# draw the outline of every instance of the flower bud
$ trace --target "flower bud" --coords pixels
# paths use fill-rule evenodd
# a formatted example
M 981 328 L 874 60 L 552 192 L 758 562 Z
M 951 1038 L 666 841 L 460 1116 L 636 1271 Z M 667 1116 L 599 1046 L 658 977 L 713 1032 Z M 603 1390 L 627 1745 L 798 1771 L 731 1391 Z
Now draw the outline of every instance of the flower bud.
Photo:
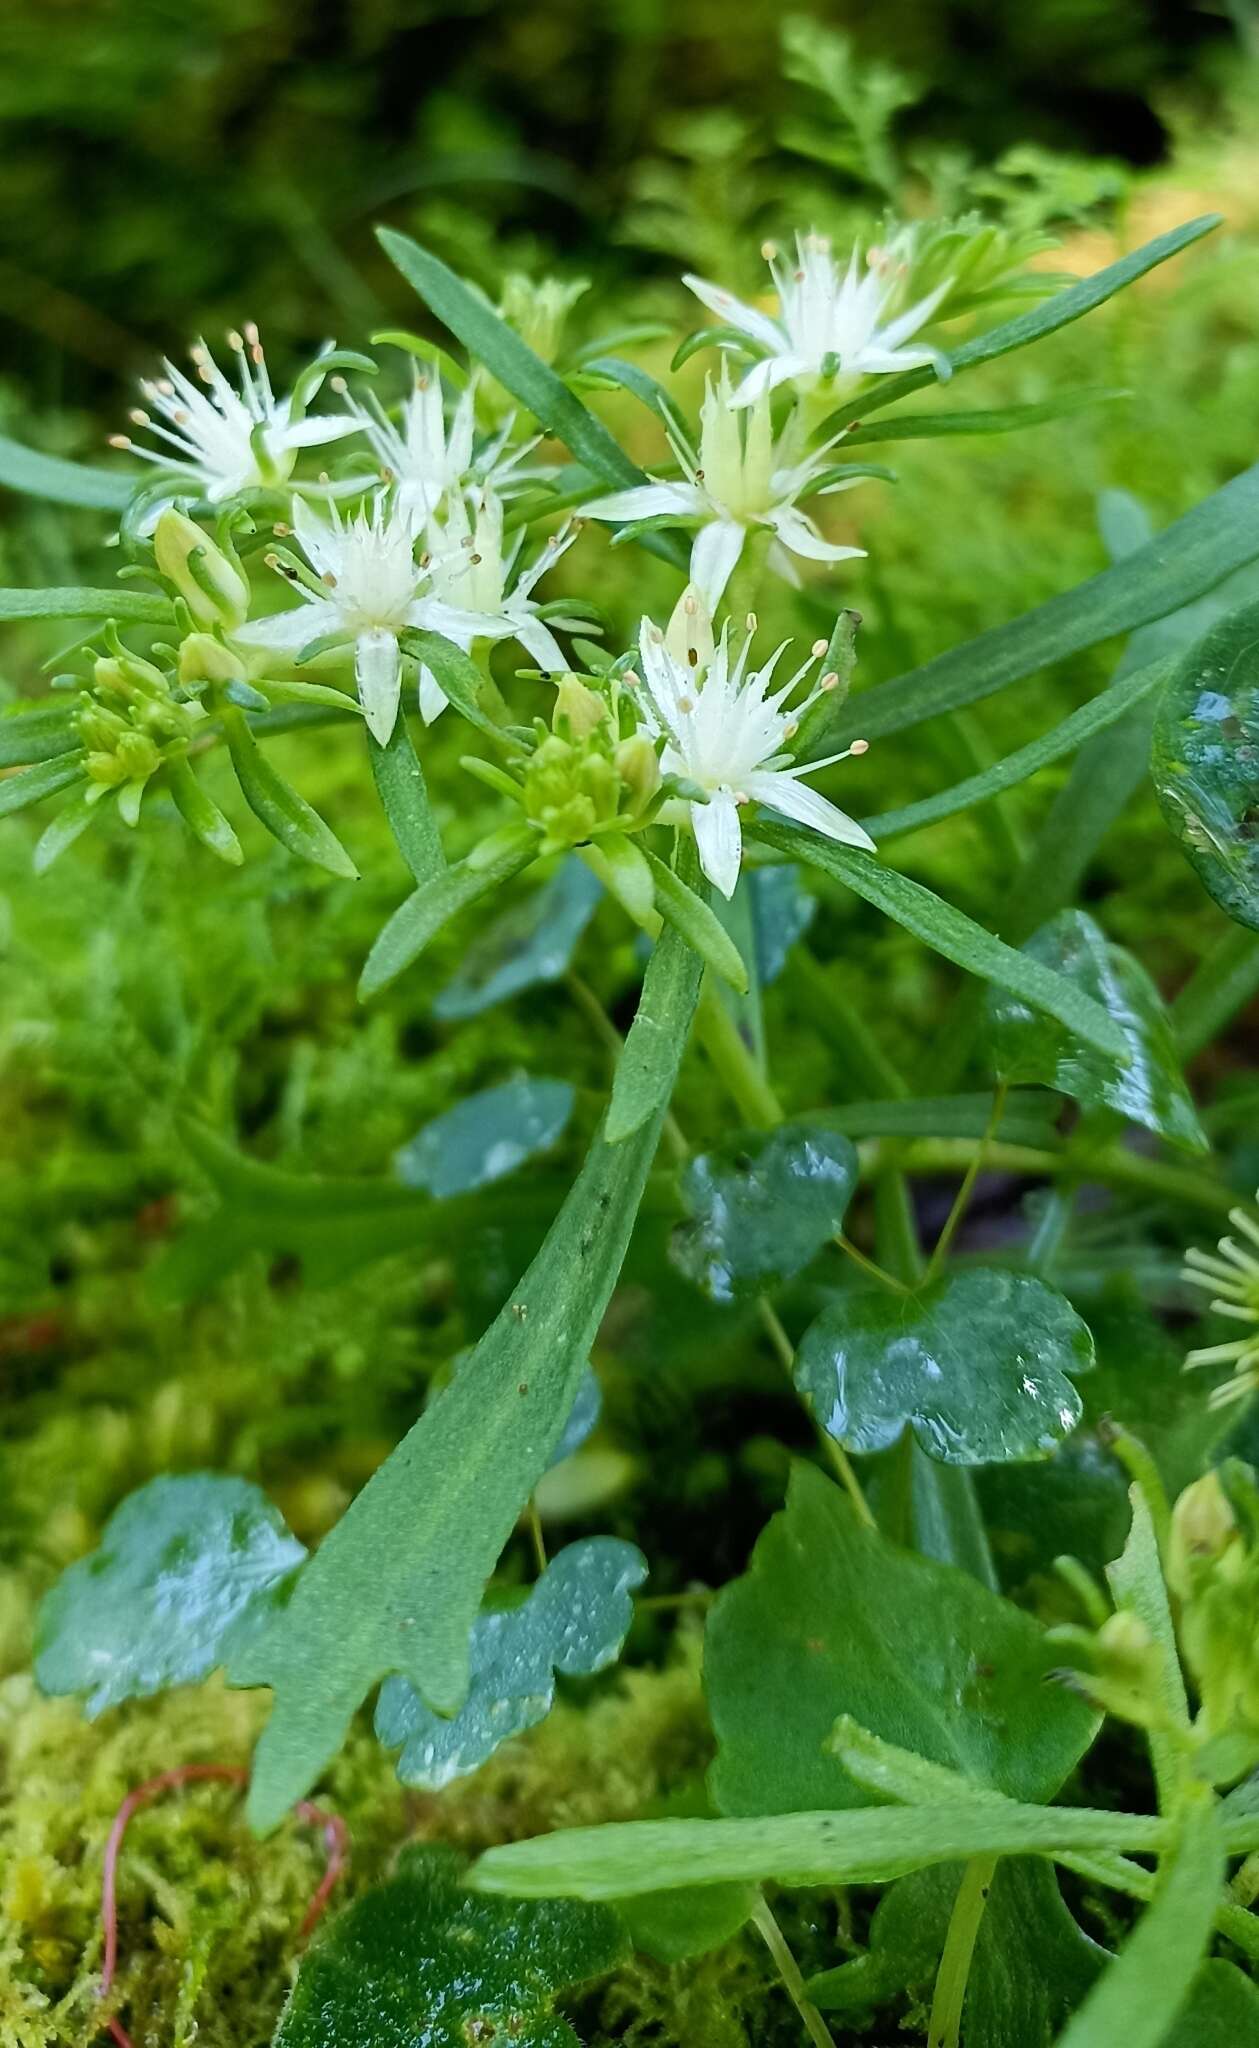
M 248 580 L 226 553 L 185 514 L 172 507 L 162 512 L 153 537 L 158 570 L 184 600 L 194 621 L 201 627 L 219 626 L 229 630 L 243 624 L 248 614 L 250 594 Z
M 188 689 L 205 684 L 221 687 L 246 679 L 246 668 L 240 657 L 220 639 L 207 632 L 195 632 L 186 636 L 179 646 L 178 681 Z
M 608 707 L 605 700 L 571 673 L 566 673 L 558 681 L 552 721 L 553 730 L 558 733 L 567 728 L 566 736 L 576 740 L 585 739 L 608 718 Z
M 1222 1566 L 1231 1577 L 1229 1569 L 1234 1560 L 1240 1564 L 1243 1545 L 1234 1512 L 1214 1470 L 1188 1486 L 1178 1498 L 1173 1509 L 1167 1563 L 1167 1581 L 1175 1596 L 1187 1602 L 1215 1569 Z
M 659 759 L 655 746 L 645 733 L 638 733 L 620 742 L 615 748 L 613 757 L 619 777 L 628 799 L 624 807 L 632 817 L 642 812 L 656 795 L 661 779 Z
M 1159 1656 L 1150 1630 L 1137 1614 L 1129 1610 L 1120 1610 L 1108 1618 L 1097 1632 L 1096 1641 L 1100 1669 L 1108 1675 L 1139 1685 L 1145 1682 L 1153 1671 L 1157 1675 Z
M 96 659 L 93 670 L 94 687 L 99 696 L 115 698 L 131 706 L 169 697 L 169 683 L 163 672 L 150 662 L 126 652 L 122 656 L 107 655 Z

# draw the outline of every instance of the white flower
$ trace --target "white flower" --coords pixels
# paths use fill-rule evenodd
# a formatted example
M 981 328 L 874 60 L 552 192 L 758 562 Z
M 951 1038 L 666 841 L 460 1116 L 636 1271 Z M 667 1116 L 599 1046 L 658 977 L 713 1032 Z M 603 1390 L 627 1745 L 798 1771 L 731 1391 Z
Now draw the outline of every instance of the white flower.
M 836 684 L 834 676 L 824 675 L 803 702 L 790 709 L 788 699 L 825 650 L 825 642 L 815 643 L 810 658 L 782 686 L 771 688 L 785 642 L 760 669 L 747 673 L 754 620 L 735 661 L 730 659 L 728 628 L 714 647 L 711 620 L 698 591 L 688 587 L 665 633 L 645 618 L 640 629 L 641 675 L 633 692 L 643 726 L 655 738 L 664 740 L 660 770 L 699 785 L 709 798 L 687 804 L 702 869 L 721 894 L 731 897 L 738 879 L 742 849 L 739 808 L 752 799 L 836 841 L 874 851 L 873 843 L 860 825 L 799 779 L 867 748 L 863 740 L 824 760 L 795 765 L 784 749 L 805 710 Z
M 691 554 L 690 576 L 711 611 L 716 611 L 752 527 L 768 527 L 775 536 L 771 565 L 793 582 L 798 579 L 784 552 L 817 561 L 834 562 L 864 556 L 864 549 L 827 542 L 797 503 L 825 470 L 833 440 L 794 464 L 784 461 L 786 436 L 773 440 L 768 390 L 744 409 L 731 388 L 728 368 L 723 359 L 718 381 L 709 380 L 702 408 L 698 463 L 680 439 L 670 432 L 671 445 L 686 475 L 681 482 L 656 481 L 603 497 L 582 509 L 590 517 L 619 521 L 665 516 L 701 520 Z M 857 479 L 844 479 L 822 488 L 822 496 L 848 487 Z
M 514 637 L 542 670 L 552 674 L 566 670 L 569 663 L 531 595 L 535 584 L 577 538 L 577 529 L 568 529 L 549 539 L 535 561 L 512 579 L 524 531 L 504 553 L 503 508 L 497 496 L 487 488 L 474 495 L 471 506 L 462 493 L 452 494 L 444 525 L 433 518 L 428 522 L 433 589 L 459 611 L 462 626 L 448 635 L 467 653 L 476 639 L 494 643 Z M 447 704 L 445 695 L 429 668 L 421 666 L 418 703 L 425 722 L 430 724 Z M 589 630 L 585 617 L 559 617 L 555 620 L 564 630 Z
M 296 607 L 242 627 L 235 637 L 246 644 L 295 656 L 316 642 L 352 642 L 358 692 L 368 729 L 382 746 L 392 734 L 399 704 L 401 668 L 400 633 L 408 626 L 422 627 L 455 639 L 477 623 L 425 591 L 431 571 L 415 562 L 411 522 L 379 492 L 366 511 L 345 522 L 334 506 L 328 523 L 298 498 L 293 511 L 293 529 L 314 574 L 305 577 L 294 569 L 286 571 L 303 601 Z
M 884 252 L 870 251 L 863 276 L 860 250 L 854 246 L 845 272 L 839 271 L 828 239 L 815 233 L 797 237 L 797 263 L 788 270 L 771 244 L 764 247 L 781 308 L 778 319 L 742 302 L 729 292 L 690 273 L 683 280 L 700 301 L 724 323 L 737 328 L 765 352 L 765 359 L 750 370 L 735 393 L 734 404 L 747 406 L 783 381 L 885 373 L 933 363 L 940 378 L 949 376 L 948 358 L 928 346 L 906 347 L 941 302 L 953 282 L 949 278 L 913 306 L 879 325 L 901 285 L 900 241 Z
M 305 405 L 319 389 L 318 359 L 299 383 L 300 397 L 275 398 L 257 328 L 252 323 L 227 338 L 237 358 L 238 389 L 226 378 L 203 341 L 191 350 L 197 383 L 166 360 L 162 378 L 141 382 L 141 391 L 152 410 L 135 409 L 131 420 L 161 439 L 173 453 L 140 445 L 127 436 L 111 436 L 111 445 L 122 447 L 170 472 L 174 490 L 194 485 L 214 504 L 246 490 L 286 482 L 300 449 L 322 445 L 357 431 L 358 421 L 344 414 L 306 415 Z M 177 484 L 181 471 L 188 485 Z
M 459 397 L 448 420 L 441 381 L 436 374 L 419 373 L 396 421 L 392 420 L 372 393 L 364 406 L 346 391 L 341 379 L 334 382 L 370 444 L 387 482 L 393 483 L 397 506 L 411 519 L 416 532 L 439 510 L 443 500 L 473 478 L 503 491 L 529 483 L 534 472 L 519 472 L 519 464 L 539 444 L 540 435 L 512 447 L 510 440 L 514 414 L 474 457 L 475 421 L 475 380 L 470 381 Z
M 1259 1258 L 1255 1251 L 1227 1236 L 1220 1240 L 1214 1256 L 1191 1247 L 1186 1253 L 1182 1279 L 1212 1295 L 1211 1309 L 1222 1317 L 1251 1326 L 1249 1333 L 1235 1341 L 1189 1351 L 1185 1363 L 1188 1368 L 1231 1363 L 1234 1375 L 1215 1387 L 1208 1398 L 1208 1406 L 1215 1410 L 1259 1390 Z M 1238 1205 L 1229 1212 L 1229 1220 L 1255 1247 L 1259 1247 L 1259 1220 Z

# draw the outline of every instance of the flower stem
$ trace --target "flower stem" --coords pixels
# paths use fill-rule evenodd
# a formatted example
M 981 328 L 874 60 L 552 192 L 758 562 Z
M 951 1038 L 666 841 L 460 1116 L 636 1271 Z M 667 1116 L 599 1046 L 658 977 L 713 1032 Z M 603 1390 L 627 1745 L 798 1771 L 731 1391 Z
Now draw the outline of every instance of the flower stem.
M 809 1998 L 802 1974 L 765 1899 L 761 1894 L 752 1914 L 752 1921 L 765 1942 L 789 1997 L 792 2001 L 815 2048 L 835 2048 L 834 2040 L 821 2014 Z
M 858 1516 L 868 1528 L 875 1529 L 877 1524 L 846 1450 L 818 1423 L 818 1434 L 823 1447 L 849 1497 Z M 758 1300 L 757 1307 L 762 1325 L 788 1376 L 794 1380 L 795 1353 L 790 1338 L 774 1308 L 762 1295 Z
M 959 2048 L 962 2014 L 975 1945 L 998 1858 L 979 1855 L 966 1864 L 951 1915 L 944 1948 L 936 1980 L 928 2036 L 928 2048 Z
M 696 1021 L 700 1043 L 745 1121 L 754 1128 L 773 1128 L 782 1123 L 785 1115 L 774 1091 L 760 1070 L 710 974 L 705 974 Z
M 1001 1121 L 1008 1091 L 1008 1082 L 1002 1078 L 997 1084 L 987 1125 L 960 1184 L 948 1216 L 936 1242 L 924 1276 L 924 1285 L 929 1284 L 936 1276 L 946 1256 L 967 1209 L 974 1186 Z

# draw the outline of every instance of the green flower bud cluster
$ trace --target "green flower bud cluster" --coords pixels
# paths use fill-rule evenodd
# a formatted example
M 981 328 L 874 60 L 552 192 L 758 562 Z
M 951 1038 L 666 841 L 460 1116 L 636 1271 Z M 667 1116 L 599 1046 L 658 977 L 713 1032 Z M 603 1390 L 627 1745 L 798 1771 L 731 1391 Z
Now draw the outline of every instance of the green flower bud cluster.
M 1237 1460 L 1229 1460 L 1182 1492 L 1173 1511 L 1167 1566 L 1168 1583 L 1179 1604 L 1179 1634 L 1185 1662 L 1199 1692 L 1201 1732 L 1205 1738 L 1219 1738 L 1244 1728 L 1259 1738 L 1259 1484 L 1253 1469 Z
M 170 680 L 154 663 L 131 654 L 115 641 L 115 651 L 95 660 L 92 685 L 81 697 L 76 716 L 77 731 L 85 751 L 84 767 L 88 782 L 87 801 L 97 802 L 112 790 L 117 790 L 120 812 L 129 823 L 136 823 L 144 790 L 151 777 L 171 759 L 181 757 L 206 714 L 199 702 L 177 700 Z
M 603 833 L 633 831 L 648 821 L 661 782 L 657 748 L 631 721 L 623 732 L 620 699 L 604 697 L 572 674 L 559 681 L 551 731 L 540 725 L 539 740 L 525 770 L 521 796 L 527 818 L 542 832 L 545 852 L 580 845 Z

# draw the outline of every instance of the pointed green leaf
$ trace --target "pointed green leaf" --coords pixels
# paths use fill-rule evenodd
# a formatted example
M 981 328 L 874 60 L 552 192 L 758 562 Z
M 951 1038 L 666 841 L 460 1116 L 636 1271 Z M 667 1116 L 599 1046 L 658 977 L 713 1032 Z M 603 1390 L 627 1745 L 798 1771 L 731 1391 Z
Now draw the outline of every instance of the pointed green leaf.
M 120 624 L 139 623 L 170 624 L 173 618 L 172 602 L 162 594 L 121 586 L 104 590 L 77 586 L 40 589 L 0 588 L 0 620 L 35 619 L 75 619 L 114 620 Z
M 306 1552 L 260 1489 L 236 1477 L 197 1474 L 156 1480 L 129 1496 L 107 1522 L 99 1548 L 68 1568 L 44 1600 L 39 1614 L 35 1669 L 39 1685 L 48 1694 L 82 1693 L 90 1717 L 118 1703 L 198 1681 L 223 1662 L 278 1609 Z
M 1087 1044 L 1112 1057 L 1125 1058 L 1128 1046 L 1120 1029 L 1100 1005 L 1064 977 L 1005 944 L 930 891 L 860 849 L 842 846 L 799 828 L 759 820 L 756 835 L 771 846 L 838 879 L 965 971 L 1007 990 L 1059 1020 Z
M 226 707 L 220 715 L 234 770 L 246 802 L 268 831 L 294 855 L 342 879 L 357 879 L 358 871 L 338 839 L 310 805 L 278 774 L 261 750 L 241 710 Z
M 522 1164 L 554 1146 L 566 1127 L 574 1107 L 574 1090 L 568 1082 L 521 1075 L 500 1086 L 469 1096 L 428 1123 L 394 1155 L 394 1170 L 406 1186 L 425 1189 L 438 1200 L 469 1192 L 515 1172 Z
M 616 1282 L 659 1136 L 663 1106 L 633 1138 L 615 1147 L 598 1137 L 541 1249 L 490 1328 L 408 1435 L 360 1493 L 298 1580 L 292 1601 L 244 1670 L 233 1667 L 238 1682 L 271 1685 L 276 1700 L 257 1752 L 250 1798 L 251 1820 L 261 1832 L 273 1827 L 336 1753 L 355 1708 L 378 1681 L 397 1671 L 440 1713 L 455 1713 L 467 1692 L 469 1636 L 496 1560 L 561 1437 L 587 1366 L 590 1347 Z
M 504 742 L 504 729 L 485 711 L 482 700 L 486 680 L 471 657 L 442 635 L 428 630 L 409 628 L 399 635 L 399 644 L 404 654 L 430 669 L 449 700 L 462 717 L 498 745 Z
M 402 903 L 378 934 L 365 963 L 359 983 L 359 996 L 362 1001 L 379 992 L 416 960 L 439 930 L 454 916 L 484 896 L 495 892 L 529 865 L 536 856 L 537 842 L 533 835 L 523 832 L 508 841 L 490 860 L 466 860 L 435 874 Z
M 35 451 L 0 435 L 0 486 L 54 503 L 108 511 L 122 510 L 136 486 L 138 476 L 104 470 Z
M 239 865 L 243 860 L 243 853 L 234 830 L 219 808 L 202 788 L 186 758 L 176 758 L 167 763 L 167 780 L 178 809 L 192 832 L 211 851 L 228 864 Z
M 1190 1996 L 1160 2048 L 1250 2048 L 1259 2041 L 1259 1988 L 1232 1963 L 1216 1960 L 1204 1963 L 1193 1983 Z
M 1163 698 L 1154 734 L 1151 767 L 1163 817 L 1206 889 L 1228 915 L 1249 928 L 1259 931 L 1259 606 L 1253 604 L 1224 618 L 1184 657 Z
M 1192 1152 L 1209 1150 L 1184 1079 L 1168 1014 L 1157 989 L 1139 962 L 1125 948 L 1109 943 L 1096 922 L 1082 910 L 1063 911 L 1026 942 L 1023 951 L 1069 979 L 1108 1010 L 1123 1033 L 1129 1049 L 1123 1060 L 1112 1060 L 1074 1042 L 1056 1022 L 1004 992 L 989 992 L 988 1007 L 997 1071 L 1012 1081 L 1041 1081 L 1092 1108 L 1106 1106 Z
M 13 815 L 84 779 L 83 755 L 81 751 L 39 761 L 12 774 L 0 775 L 0 818 Z
M 43 874 L 90 826 L 100 814 L 100 807 L 90 802 L 86 795 L 75 799 L 63 807 L 48 823 L 36 845 L 33 856 L 33 867 L 36 874 Z
M 0 769 L 40 762 L 77 749 L 80 744 L 77 731 L 76 707 L 72 702 L 40 703 L 33 707 L 15 707 L 0 716 Z
M 684 938 L 701 959 L 739 993 L 747 993 L 748 972 L 737 946 L 709 904 L 664 862 L 643 848 L 654 884 L 654 900 L 661 914 Z
M 1156 1892 L 1115 1961 L 1107 1969 L 1061 2036 L 1057 2048 L 1163 2048 L 1179 2010 L 1186 2002 L 1211 1937 L 1216 1904 L 1224 1875 L 1223 1844 L 1215 1802 L 1204 1796 L 1183 1808 L 1178 1834 L 1166 1859 L 1161 1861 Z
M 751 1297 L 799 1273 L 840 1230 L 858 1179 L 858 1158 L 850 1141 L 838 1133 L 800 1124 L 784 1125 L 769 1135 L 749 1133 L 690 1161 L 681 1176 L 681 1194 L 690 1219 L 674 1228 L 669 1247 L 670 1262 L 713 1301 L 728 1303 Z
M 375 785 L 399 851 L 418 884 L 423 884 L 446 866 L 444 850 L 430 804 L 424 774 L 405 716 L 398 714 L 389 741 L 383 746 L 368 732 L 367 743 Z
M 569 855 L 548 882 L 508 909 L 470 942 L 459 970 L 434 998 L 433 1013 L 441 1019 L 461 1019 L 473 1016 L 528 989 L 561 979 L 603 893 L 600 884 L 581 860 Z
M 1018 431 L 1072 415 L 1079 411 L 1130 397 L 1131 393 L 1117 388 L 1068 392 L 1047 401 L 996 408 L 949 412 L 898 415 L 867 425 L 859 423 L 844 434 L 842 449 L 871 443 L 975 434 L 986 435 Z
M 648 963 L 638 1007 L 617 1065 L 607 1119 L 606 1138 L 611 1146 L 624 1142 L 667 1109 L 682 1050 L 688 1036 L 698 997 L 703 964 L 679 932 L 670 926 L 660 935 Z
M 570 1677 L 590 1676 L 606 1668 L 618 1656 L 634 1615 L 631 1594 L 647 1577 L 646 1561 L 635 1546 L 609 1537 L 593 1537 L 566 1547 L 551 1560 L 521 1606 L 482 1612 L 470 1634 L 470 1687 L 462 1708 L 451 1718 L 434 1715 L 407 1680 L 393 1675 L 382 1685 L 375 1716 L 376 1735 L 387 1749 L 399 1748 L 398 1775 L 404 1784 L 434 1791 L 479 1767 L 506 1740 L 543 1720 L 553 1705 L 556 1671 Z
M 711 1785 L 720 1810 L 740 1814 L 859 1806 L 871 1797 L 828 1749 L 836 1719 L 846 1713 L 887 1739 L 1020 1800 L 1050 1799 L 1092 1739 L 1097 1719 L 1079 1698 L 1044 1681 L 1060 1659 L 1035 1621 L 961 1570 L 900 1549 L 858 1522 L 841 1491 L 810 1467 L 794 1470 L 786 1508 L 761 1535 L 748 1573 L 721 1592 L 710 1615 L 705 1644 L 705 1682 L 719 1747 Z
M 1090 1332 L 1065 1298 L 1033 1276 L 1002 1270 L 975 1269 L 958 1273 L 911 1297 L 854 1287 L 826 1309 L 807 1331 L 797 1350 L 794 1377 L 821 1428 L 852 1452 L 870 1453 L 890 1447 L 908 1426 L 927 1454 L 945 1464 L 978 1465 L 1047 1456 L 1079 1421 L 1083 1402 L 1067 1375 L 1083 1372 L 1094 1363 Z
M 624 1958 L 628 1944 L 613 1911 L 568 1903 L 540 1907 L 468 1896 L 460 1857 L 450 1849 L 425 1845 L 405 1848 L 389 1881 L 360 1898 L 336 1919 L 303 1960 L 274 2038 L 275 2048 L 476 2048 L 476 2044 L 511 2044 L 511 2048 L 581 2048 L 576 2035 L 554 2009 L 557 1994 L 611 1969 Z

